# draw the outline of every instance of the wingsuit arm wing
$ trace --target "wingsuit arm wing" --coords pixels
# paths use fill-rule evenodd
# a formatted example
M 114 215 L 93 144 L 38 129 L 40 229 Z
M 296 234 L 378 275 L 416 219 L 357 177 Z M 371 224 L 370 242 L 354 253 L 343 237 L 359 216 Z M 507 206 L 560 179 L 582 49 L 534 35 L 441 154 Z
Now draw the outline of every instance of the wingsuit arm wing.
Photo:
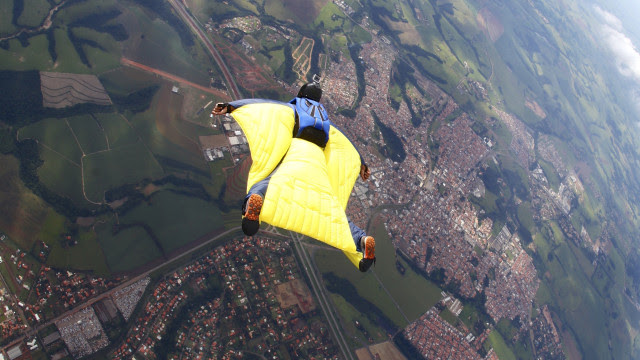
M 257 182 L 271 174 L 288 150 L 291 143 L 295 117 L 293 108 L 288 104 L 276 101 L 259 99 L 245 99 L 228 103 L 234 108 L 231 114 L 241 127 L 247 139 L 253 162 L 250 169 L 247 184 L 247 191 Z
M 346 209 L 349 198 L 360 171 L 362 159 L 356 148 L 340 130 L 332 126 L 330 132 L 329 140 L 324 151 L 330 181 L 333 189 L 343 209 Z

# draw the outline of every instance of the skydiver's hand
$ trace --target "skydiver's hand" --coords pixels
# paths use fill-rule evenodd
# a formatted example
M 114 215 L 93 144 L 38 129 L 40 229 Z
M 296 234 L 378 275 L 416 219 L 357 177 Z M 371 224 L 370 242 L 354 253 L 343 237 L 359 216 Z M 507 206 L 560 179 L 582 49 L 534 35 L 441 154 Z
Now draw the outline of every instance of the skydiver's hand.
M 230 111 L 231 106 L 229 104 L 225 103 L 217 103 L 212 111 L 212 114 L 215 115 L 221 115 L 225 114 Z
M 367 165 L 363 164 L 361 165 L 360 174 L 362 180 L 366 181 L 370 176 L 370 171 Z

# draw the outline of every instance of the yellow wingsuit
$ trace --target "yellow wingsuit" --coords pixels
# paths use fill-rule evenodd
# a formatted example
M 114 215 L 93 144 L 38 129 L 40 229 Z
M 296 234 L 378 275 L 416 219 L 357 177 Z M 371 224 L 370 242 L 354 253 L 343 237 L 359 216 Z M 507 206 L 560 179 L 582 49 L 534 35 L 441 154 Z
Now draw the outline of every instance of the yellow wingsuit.
M 253 162 L 248 176 L 247 191 L 257 182 L 268 176 L 278 166 L 269 183 L 260 215 L 260 221 L 285 229 L 300 233 L 328 244 L 343 251 L 356 267 L 362 258 L 362 253 L 357 252 L 349 227 L 345 211 L 352 189 L 359 174 L 361 163 L 360 156 L 350 141 L 338 130 L 332 126 L 329 134 L 329 140 L 324 150 L 311 142 L 291 137 L 296 120 L 293 108 L 283 103 L 259 102 L 241 106 L 230 113 L 239 124 L 247 137 Z

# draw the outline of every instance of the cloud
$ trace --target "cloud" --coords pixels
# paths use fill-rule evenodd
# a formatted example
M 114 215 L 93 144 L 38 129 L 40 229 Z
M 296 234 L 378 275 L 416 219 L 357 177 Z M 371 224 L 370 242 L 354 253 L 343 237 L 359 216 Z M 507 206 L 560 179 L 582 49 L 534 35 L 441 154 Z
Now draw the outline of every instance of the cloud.
M 596 13 L 610 26 L 613 27 L 619 31 L 622 31 L 623 27 L 621 21 L 614 15 L 604 10 L 598 6 L 595 6 Z
M 640 54 L 629 37 L 624 34 L 624 30 L 621 21 L 615 16 L 595 5 L 595 12 L 600 16 L 603 21 L 601 26 L 602 36 L 605 43 L 614 56 L 616 65 L 621 74 L 640 83 Z

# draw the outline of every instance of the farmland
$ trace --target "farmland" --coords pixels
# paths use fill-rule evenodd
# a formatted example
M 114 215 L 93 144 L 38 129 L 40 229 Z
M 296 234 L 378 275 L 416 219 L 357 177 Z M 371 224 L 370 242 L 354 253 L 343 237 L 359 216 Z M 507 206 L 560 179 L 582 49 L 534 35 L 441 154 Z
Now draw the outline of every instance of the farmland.
M 47 33 L 30 36 L 23 45 L 16 38 L 5 41 L 0 49 L 0 61 L 4 70 L 40 69 L 48 83 L 43 82 L 44 110 L 15 130 L 17 141 L 34 140 L 40 163 L 34 173 L 39 183 L 67 214 L 95 214 L 82 222 L 93 226 L 76 224 L 74 219 L 56 213 L 20 183 L 14 159 L 3 155 L 0 159 L 4 179 L 11 180 L 11 193 L 3 193 L 3 213 L 10 223 L 0 223 L 0 229 L 25 248 L 29 248 L 37 237 L 52 246 L 51 265 L 101 273 L 131 271 L 168 255 L 216 229 L 237 224 L 237 220 L 223 216 L 206 189 L 221 193 L 225 181 L 222 168 L 231 165 L 226 160 L 217 165 L 205 163 L 197 136 L 220 133 L 209 124 L 187 121 L 211 99 L 210 94 L 180 84 L 185 95 L 171 93 L 173 83 L 140 70 L 120 65 L 120 56 L 127 56 L 156 69 L 207 87 L 216 70 L 198 43 L 189 44 L 169 23 L 158 20 L 157 15 L 145 8 L 112 0 L 101 2 L 90 0 L 67 5 L 52 18 L 52 25 Z M 155 192 L 135 191 L 147 201 L 133 200 L 120 210 L 99 207 L 107 201 L 105 194 L 124 185 L 159 181 L 174 174 L 200 181 L 160 185 Z M 50 6 L 46 1 L 26 7 L 18 18 L 18 25 L 26 27 L 39 25 Z M 77 245 L 68 247 L 59 242 L 63 233 L 78 232 Z M 0 28 L 0 35 L 12 31 L 10 7 L 3 7 L 1 16 L 10 20 Z M 15 93 L 14 84 L 3 83 L 4 91 Z M 59 89 L 73 89 L 61 98 Z M 191 210 L 175 207 L 176 203 L 185 204 Z M 47 107 L 59 107 L 60 111 L 49 111 Z M 117 209 L 127 198 L 113 205 Z M 33 88 L 32 94 L 38 94 L 41 89 Z M 214 181 L 210 180 L 213 173 L 219 178 Z M 121 211 L 120 217 L 113 216 L 116 211 Z M 112 103 L 110 97 L 119 100 Z
M 136 183 L 146 178 L 159 178 L 163 173 L 162 169 L 142 143 L 138 142 L 137 143 L 108 151 L 99 152 L 87 155 L 83 160 L 83 170 L 85 186 L 85 190 L 88 200 L 95 202 L 104 202 L 104 191 L 122 184 Z

